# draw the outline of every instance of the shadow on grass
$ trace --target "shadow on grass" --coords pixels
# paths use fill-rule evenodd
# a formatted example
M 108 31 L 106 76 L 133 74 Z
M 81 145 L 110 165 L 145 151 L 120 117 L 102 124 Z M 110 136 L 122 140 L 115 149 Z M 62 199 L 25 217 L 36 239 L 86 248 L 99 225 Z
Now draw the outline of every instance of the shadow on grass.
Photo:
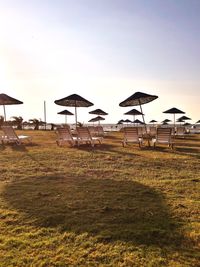
M 21 152 L 27 152 L 28 150 L 28 148 L 38 146 L 38 145 L 34 143 L 22 144 L 18 145 L 14 143 L 9 143 L 5 144 L 1 144 L 0 147 L 0 151 L 6 150 L 6 148 L 10 148 L 14 151 Z
M 160 246 L 167 245 L 179 246 L 183 237 L 180 234 L 179 224 L 171 218 L 170 213 L 166 205 L 164 197 L 153 189 L 137 182 L 127 181 L 117 181 L 108 179 L 102 180 L 95 179 L 79 178 L 60 176 L 46 176 L 33 178 L 12 183 L 7 185 L 3 194 L 4 197 L 11 206 L 25 214 L 24 220 L 33 220 L 36 225 L 42 227 L 57 227 L 61 232 L 66 231 L 71 231 L 78 234 L 86 232 L 94 236 L 101 241 L 111 242 L 116 240 L 128 242 L 133 242 L 137 244 L 151 244 Z
M 155 152 L 161 153 L 176 154 L 190 156 L 199 159 L 200 157 L 200 148 L 195 147 L 194 149 L 192 146 L 188 147 L 184 146 L 179 144 L 180 145 L 175 145 L 173 149 L 167 147 L 161 146 L 157 146 L 154 148 L 152 147 L 149 149 Z

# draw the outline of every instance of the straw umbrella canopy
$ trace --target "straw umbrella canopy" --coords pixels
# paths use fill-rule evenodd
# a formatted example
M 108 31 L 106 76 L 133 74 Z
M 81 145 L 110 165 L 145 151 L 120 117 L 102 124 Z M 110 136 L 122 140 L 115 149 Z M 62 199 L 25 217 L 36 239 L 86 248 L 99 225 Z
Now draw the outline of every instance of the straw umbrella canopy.
M 179 124 L 182 125 L 180 124 L 186 122 L 180 118 L 179 118 L 175 121 L 177 122 L 181 123 Z
M 157 121 L 153 119 L 154 120 L 152 120 L 148 123 L 156 123 Z
M 57 113 L 57 114 L 64 115 L 65 115 L 65 123 L 67 123 L 67 116 L 70 115 L 75 115 L 73 113 L 67 110 L 63 110 L 63 111 Z
M 200 123 L 200 121 L 199 119 L 196 123 L 196 124 Z
M 150 95 L 145 93 L 139 92 L 137 92 L 135 93 L 120 103 L 119 106 L 125 107 L 130 106 L 140 106 L 140 111 L 141 111 L 144 124 L 145 124 L 144 115 L 142 109 L 142 105 L 145 104 L 146 104 L 158 98 L 158 96 L 154 95 Z M 147 129 L 145 125 L 145 130 L 147 134 Z
M 94 104 L 84 98 L 76 94 L 71 94 L 73 95 L 70 95 L 64 98 L 57 100 L 54 101 L 55 104 L 63 106 L 75 107 L 75 118 L 76 128 L 77 126 L 77 107 L 88 107 L 93 105 Z
M 122 119 L 120 120 L 119 120 L 117 124 L 123 124 L 124 122 L 124 120 Z
M 153 119 L 154 120 L 152 120 L 148 123 L 153 123 L 154 126 L 154 123 L 158 122 L 157 121 Z
M 104 116 L 109 114 L 100 109 L 96 109 L 94 110 L 89 112 L 89 114 L 99 115 Z
M 128 119 L 127 119 L 123 122 L 129 123 L 133 122 L 132 121 Z
M 4 113 L 4 118 L 6 122 L 6 114 L 5 105 L 10 105 L 19 104 L 23 104 L 23 102 L 9 96 L 5 94 L 0 94 L 0 105 L 3 105 Z
M 183 120 L 181 121 L 190 120 L 192 119 L 186 116 L 182 116 L 177 120 Z
M 161 122 L 163 123 L 167 123 L 172 121 L 168 119 L 167 119 L 166 119 Z
M 124 120 L 124 121 L 128 126 L 128 123 L 132 123 L 132 121 L 128 119 Z
M 145 115 L 143 114 L 139 111 L 135 109 L 133 109 L 129 111 L 123 114 L 126 115 L 133 115 L 133 122 L 135 120 L 135 116 L 138 115 Z
M 101 120 L 105 120 L 106 119 L 100 116 L 98 116 L 96 117 L 91 119 L 87 122 L 97 122 L 98 120 L 99 124 Z
M 141 124 L 145 124 L 145 123 L 137 119 L 132 122 L 134 123 Z
M 175 127 L 175 114 L 184 114 L 186 113 L 178 109 L 173 107 L 173 108 L 170 109 L 163 112 L 164 113 L 173 114 L 174 116 L 174 129 Z

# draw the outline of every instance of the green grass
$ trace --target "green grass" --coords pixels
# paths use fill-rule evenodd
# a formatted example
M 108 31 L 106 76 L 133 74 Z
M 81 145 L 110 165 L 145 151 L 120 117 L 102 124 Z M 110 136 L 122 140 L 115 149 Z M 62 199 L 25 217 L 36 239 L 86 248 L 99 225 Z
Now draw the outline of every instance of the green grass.
M 8 145 L 0 145 L 0 267 L 21 267 L 26 266 L 39 267 L 54 266 L 58 267 L 67 266 L 174 266 L 198 266 L 200 259 L 199 247 L 200 227 L 199 215 L 200 211 L 199 187 L 200 175 L 199 171 L 200 155 L 200 135 L 192 135 L 177 139 L 175 149 L 171 150 L 163 146 L 155 149 L 146 146 L 141 149 L 136 145 L 130 145 L 124 148 L 121 144 L 121 133 L 112 133 L 104 139 L 103 145 L 97 145 L 94 149 L 84 145 L 79 148 L 72 148 L 67 145 L 61 148 L 56 146 L 54 132 L 45 131 L 26 131 L 25 134 L 33 135 L 33 144 L 24 146 Z

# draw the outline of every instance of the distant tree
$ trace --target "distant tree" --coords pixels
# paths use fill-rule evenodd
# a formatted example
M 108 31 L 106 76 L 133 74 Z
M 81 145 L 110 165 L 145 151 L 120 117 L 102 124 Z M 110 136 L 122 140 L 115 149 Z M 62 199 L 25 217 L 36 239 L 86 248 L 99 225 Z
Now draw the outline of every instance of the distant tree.
M 0 130 L 2 125 L 3 127 L 4 121 L 4 117 L 2 116 L 0 116 Z
M 77 122 L 77 126 L 79 127 L 83 127 L 83 123 L 79 122 Z
M 51 123 L 51 131 L 53 131 L 56 125 L 53 123 Z
M 18 117 L 16 116 L 11 117 L 14 119 L 12 122 L 13 125 L 16 125 L 18 130 L 22 130 L 23 120 L 24 119 L 20 116 Z
M 42 119 L 39 120 L 35 118 L 33 119 L 28 120 L 34 125 L 34 130 L 39 130 L 39 126 L 42 125 L 46 124 L 42 121 L 40 120 Z

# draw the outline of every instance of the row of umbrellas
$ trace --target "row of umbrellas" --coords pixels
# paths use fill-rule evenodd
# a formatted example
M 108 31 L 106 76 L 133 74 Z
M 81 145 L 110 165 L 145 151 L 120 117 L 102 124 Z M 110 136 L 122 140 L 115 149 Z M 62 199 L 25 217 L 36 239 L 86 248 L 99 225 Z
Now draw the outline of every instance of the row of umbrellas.
M 152 95 L 140 92 L 137 92 L 132 95 L 120 103 L 119 106 L 124 107 L 134 106 L 138 106 L 140 107 L 140 111 L 134 109 L 124 114 L 129 115 L 133 115 L 134 120 L 135 122 L 135 116 L 137 115 L 141 115 L 143 120 L 144 126 L 145 124 L 144 114 L 142 109 L 142 105 L 146 104 L 158 98 L 158 96 L 154 95 Z M 64 98 L 57 100 L 54 101 L 57 105 L 73 107 L 75 108 L 75 122 L 77 126 L 77 107 L 89 107 L 95 104 L 93 104 L 93 103 L 80 96 L 76 94 L 72 94 Z M 23 104 L 23 102 L 9 96 L 5 94 L 0 94 L 0 105 L 3 105 L 4 113 L 4 117 L 6 121 L 6 114 L 5 105 L 19 104 Z M 95 114 L 99 116 L 95 118 L 92 120 L 99 121 L 97 120 L 101 120 L 105 119 L 99 115 L 107 115 L 107 113 L 99 109 L 92 111 L 88 113 L 93 114 Z M 182 114 L 186 113 L 176 108 L 172 108 L 170 109 L 163 112 L 164 113 L 174 114 L 174 125 L 175 127 L 175 115 L 178 114 Z M 58 113 L 61 114 L 68 115 L 72 115 L 74 114 L 66 110 L 63 111 Z M 182 118 L 183 121 L 191 118 L 185 117 L 187 118 Z
M 143 122 L 137 119 L 132 121 L 128 119 L 124 120 L 122 119 L 118 121 L 118 124 L 127 123 L 133 123 L 144 124 Z M 186 120 L 191 120 L 191 119 L 185 116 L 183 116 L 176 120 L 176 121 L 181 123 L 183 122 L 184 124 Z M 172 121 L 168 119 L 167 119 L 164 120 L 160 123 L 167 124 L 169 124 L 167 123 Z M 159 122 L 155 120 L 151 120 L 149 123 L 154 123 L 152 124 Z
M 88 112 L 91 114 L 98 115 L 98 116 L 89 120 L 89 122 L 98 122 L 96 121 L 101 122 L 99 121 L 104 120 L 106 119 L 99 115 L 107 115 L 109 114 L 100 109 L 95 109 L 95 110 Z M 62 110 L 64 111 L 58 112 L 58 114 L 65 115 L 65 123 L 67 123 L 67 116 L 70 115 L 74 115 L 73 113 L 67 110 Z

